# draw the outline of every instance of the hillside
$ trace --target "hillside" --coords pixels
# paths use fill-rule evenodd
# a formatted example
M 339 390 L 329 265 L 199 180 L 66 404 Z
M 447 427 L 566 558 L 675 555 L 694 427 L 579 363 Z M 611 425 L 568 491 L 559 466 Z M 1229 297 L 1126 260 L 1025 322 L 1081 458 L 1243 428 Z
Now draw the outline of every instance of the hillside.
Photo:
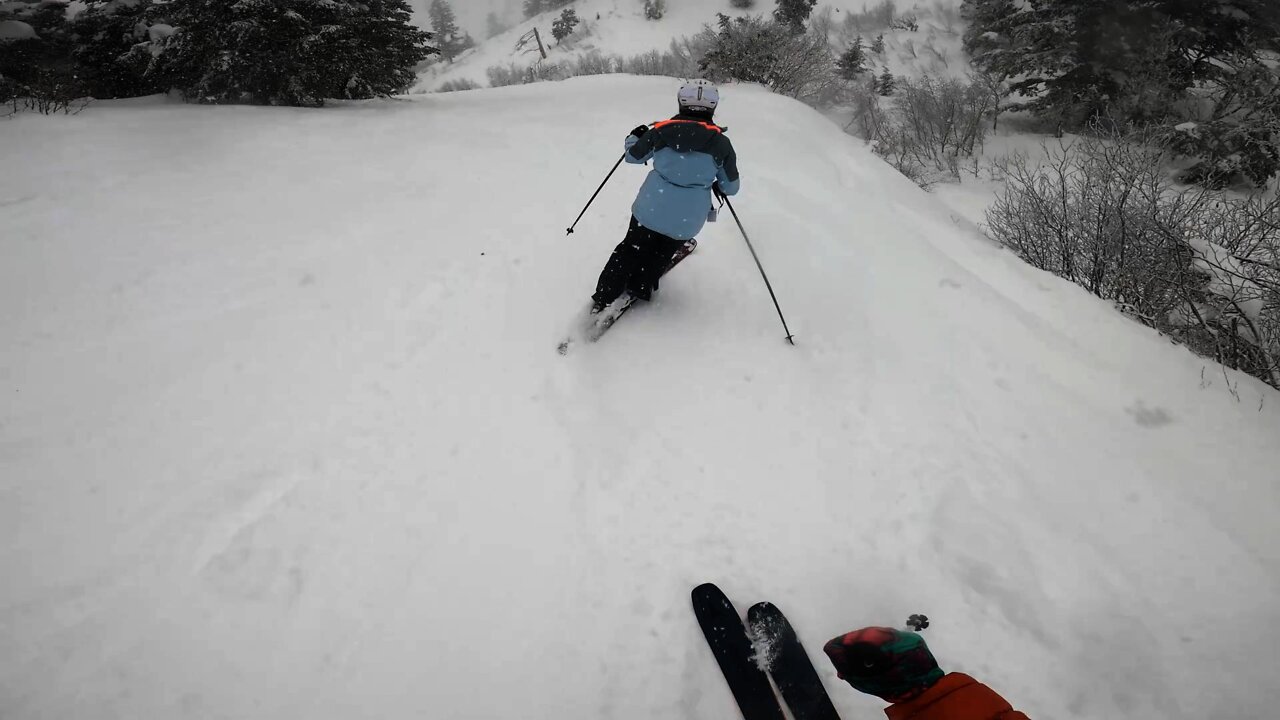
M 727 88 L 721 114 L 740 153 L 745 189 L 735 200 L 799 342 L 788 347 L 751 259 L 728 216 L 702 234 L 700 249 L 665 280 L 658 301 L 629 313 L 601 342 L 562 358 L 554 349 L 622 230 L 642 169 L 623 167 L 570 238 L 563 231 L 621 151 L 621 132 L 672 102 L 671 79 L 610 77 L 311 109 L 182 105 L 157 99 L 97 103 L 79 116 L 18 116 L 4 123 L 0 152 L 25 170 L 0 177 L 0 577 L 0 716 L 7 720 L 145 718 L 726 719 L 735 711 L 687 605 L 692 585 L 715 579 L 742 605 L 771 598 L 792 615 L 809 647 L 850 628 L 930 614 L 929 642 L 945 667 L 981 676 L 1037 720 L 1264 718 L 1280 704 L 1272 660 L 1280 643 L 1279 406 L 1275 392 L 1246 376 L 1222 371 L 1122 317 L 1078 288 L 1035 271 L 952 221 L 945 209 L 812 109 L 752 87 Z M 875 718 L 882 704 L 857 696 L 823 666 L 824 678 L 845 718 Z
M 551 24 L 560 11 L 547 12 L 520 22 L 510 30 L 480 43 L 453 63 L 439 62 L 424 72 L 413 92 L 432 92 L 448 81 L 467 80 L 487 87 L 486 69 L 495 66 L 527 67 L 541 60 L 533 44 L 517 49 L 518 40 L 537 26 L 547 46 L 549 63 L 594 53 L 627 57 L 655 50 L 667 51 L 673 39 L 695 34 L 722 13 L 732 16 L 769 13 L 773 5 L 762 0 L 750 11 L 733 10 L 726 0 L 682 0 L 668 3 L 666 15 L 659 21 L 645 20 L 640 0 L 580 0 L 572 5 L 583 24 L 574 35 L 557 45 L 551 37 Z M 888 29 L 867 32 L 867 43 L 882 31 L 886 41 L 885 54 L 872 58 L 873 68 L 886 67 L 895 74 L 917 75 L 924 71 L 961 76 L 970 69 L 960 47 L 959 0 L 936 0 L 932 2 L 897 2 L 898 15 L 910 14 L 920 19 L 918 32 Z M 840 48 L 844 41 L 839 31 L 849 13 L 860 13 L 877 3 L 860 0 L 827 0 L 816 5 L 815 17 L 829 12 L 833 27 L 832 44 Z M 483 25 L 479 20 L 471 22 L 477 38 Z M 483 4 L 470 11 L 469 17 L 480 17 Z M 509 12 L 508 17 L 520 18 L 519 12 Z

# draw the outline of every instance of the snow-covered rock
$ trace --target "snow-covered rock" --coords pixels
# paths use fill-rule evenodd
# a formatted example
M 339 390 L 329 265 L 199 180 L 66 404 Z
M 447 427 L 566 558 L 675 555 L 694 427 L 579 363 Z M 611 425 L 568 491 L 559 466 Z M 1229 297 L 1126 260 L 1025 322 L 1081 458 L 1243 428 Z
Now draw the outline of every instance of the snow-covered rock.
M 25 22 L 13 20 L 0 21 L 0 42 L 4 42 L 39 38 L 38 34 L 32 26 Z

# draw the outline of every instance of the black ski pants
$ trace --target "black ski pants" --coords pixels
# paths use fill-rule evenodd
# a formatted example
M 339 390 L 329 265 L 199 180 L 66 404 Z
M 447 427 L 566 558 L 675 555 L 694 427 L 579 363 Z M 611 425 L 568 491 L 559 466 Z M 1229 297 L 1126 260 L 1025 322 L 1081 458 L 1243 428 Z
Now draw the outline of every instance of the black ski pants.
M 652 292 L 657 290 L 660 278 L 677 252 L 683 247 L 685 241 L 672 238 L 645 228 L 632 216 L 627 236 L 614 250 L 600 275 L 593 299 L 598 303 L 607 304 L 618 298 L 624 291 L 636 299 L 649 300 Z

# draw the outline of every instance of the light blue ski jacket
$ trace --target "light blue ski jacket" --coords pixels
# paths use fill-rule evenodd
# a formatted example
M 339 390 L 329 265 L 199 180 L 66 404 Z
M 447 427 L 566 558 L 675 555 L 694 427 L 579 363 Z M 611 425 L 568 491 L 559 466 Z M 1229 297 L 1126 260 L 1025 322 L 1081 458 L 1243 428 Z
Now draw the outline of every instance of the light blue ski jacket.
M 657 123 L 640 138 L 630 134 L 625 141 L 627 163 L 644 164 L 652 160 L 653 168 L 644 182 L 632 207 L 632 213 L 640 224 L 649 229 L 675 239 L 685 240 L 695 237 L 703 227 L 712 204 L 712 184 L 717 181 L 726 196 L 738 193 L 740 183 L 735 152 L 723 129 L 695 118 L 678 115 L 671 119 Z

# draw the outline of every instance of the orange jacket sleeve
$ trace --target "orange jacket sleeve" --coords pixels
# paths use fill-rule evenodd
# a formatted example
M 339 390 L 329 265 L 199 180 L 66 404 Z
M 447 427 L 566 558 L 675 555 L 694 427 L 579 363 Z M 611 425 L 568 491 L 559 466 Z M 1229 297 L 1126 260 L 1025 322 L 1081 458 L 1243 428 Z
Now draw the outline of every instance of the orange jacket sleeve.
M 922 694 L 910 700 L 895 704 L 885 710 L 889 720 L 1029 720 L 1026 715 L 1016 710 L 1002 697 L 990 688 L 961 673 L 949 673 Z

